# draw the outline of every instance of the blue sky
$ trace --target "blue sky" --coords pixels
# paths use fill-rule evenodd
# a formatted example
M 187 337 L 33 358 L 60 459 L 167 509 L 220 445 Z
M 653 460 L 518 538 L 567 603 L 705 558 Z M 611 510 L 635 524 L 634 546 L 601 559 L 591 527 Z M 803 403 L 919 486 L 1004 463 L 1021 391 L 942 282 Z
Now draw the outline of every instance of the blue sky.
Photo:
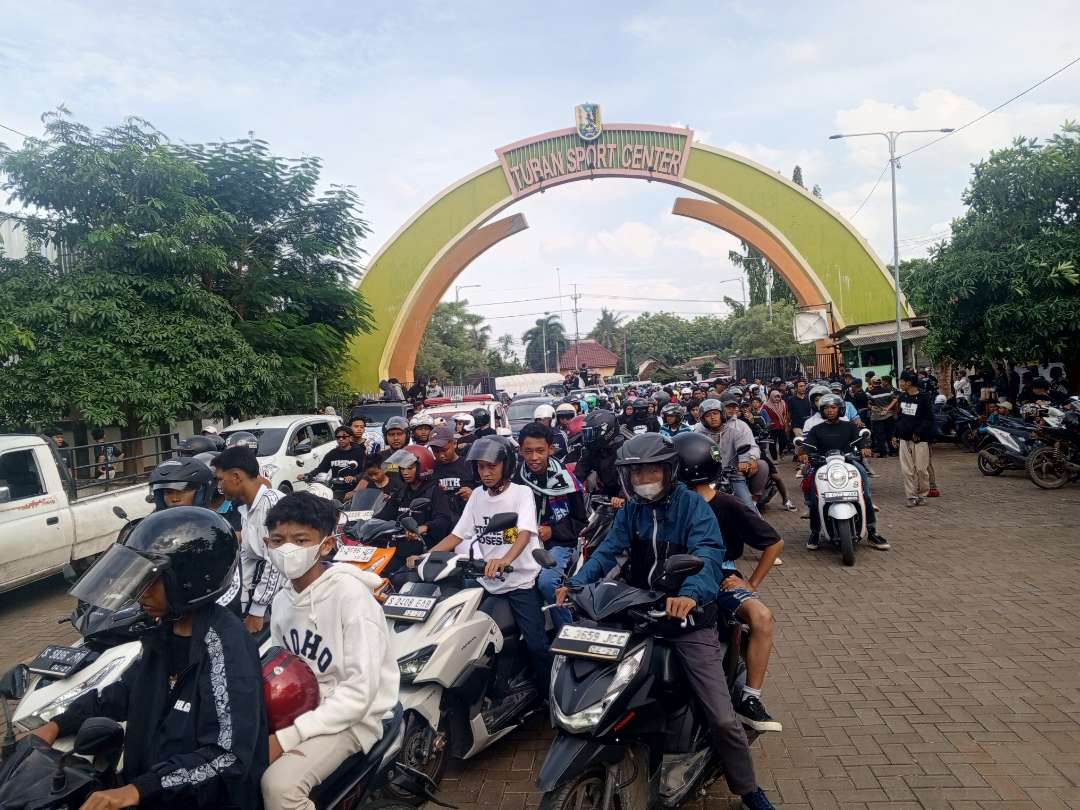
M 746 2 L 678 3 L 207 3 L 4 3 L 0 17 L 0 124 L 38 133 L 40 113 L 63 101 L 79 120 L 101 127 L 132 113 L 146 118 L 175 139 L 195 141 L 242 137 L 252 129 L 282 155 L 317 154 L 324 158 L 326 180 L 357 185 L 372 226 L 371 253 L 437 191 L 492 160 L 496 146 L 572 123 L 575 103 L 599 101 L 606 120 L 692 125 L 701 141 L 738 152 L 788 176 L 798 162 L 809 184 L 820 183 L 827 202 L 849 217 L 869 193 L 887 160 L 884 138 L 828 142 L 832 132 L 961 125 L 1080 55 L 1080 3 L 1055 0 L 1024 6 L 1011 2 L 953 0 L 949 3 Z M 586 331 L 604 304 L 629 315 L 661 308 L 655 301 L 599 299 L 602 293 L 680 299 L 666 309 L 690 313 L 724 308 L 692 300 L 741 295 L 726 253 L 737 241 L 706 226 L 669 215 L 678 188 L 625 179 L 565 185 L 518 204 L 532 227 L 478 258 L 457 283 L 483 285 L 461 293 L 477 304 L 553 295 L 559 273 L 564 294 L 576 281 L 582 294 L 581 328 Z M 1080 64 L 981 123 L 905 161 L 898 178 L 902 255 L 919 255 L 962 209 L 961 196 L 972 162 L 1019 134 L 1047 137 L 1065 118 L 1080 118 Z M 853 221 L 882 257 L 892 255 L 887 175 Z M 520 334 L 546 306 L 527 302 L 477 308 L 491 319 L 494 334 Z M 15 146 L 19 137 L 0 130 L 0 140 Z M 908 136 L 901 146 L 915 147 L 923 136 Z

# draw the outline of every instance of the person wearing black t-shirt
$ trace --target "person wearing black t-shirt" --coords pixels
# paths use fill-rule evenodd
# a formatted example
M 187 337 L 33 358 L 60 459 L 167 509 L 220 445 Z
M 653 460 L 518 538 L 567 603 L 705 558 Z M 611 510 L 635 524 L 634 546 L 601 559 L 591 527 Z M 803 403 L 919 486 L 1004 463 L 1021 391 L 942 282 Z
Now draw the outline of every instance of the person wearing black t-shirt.
M 472 464 L 457 452 L 457 443 L 454 431 L 449 425 L 435 427 L 432 432 L 427 445 L 435 454 L 436 460 L 434 475 L 435 482 L 446 494 L 449 500 L 450 508 L 455 523 L 461 516 L 465 504 L 478 484 Z
M 335 498 L 341 499 L 352 490 L 360 479 L 365 468 L 367 454 L 363 447 L 353 445 L 354 433 L 350 427 L 341 424 L 335 431 L 337 446 L 325 455 L 316 469 L 306 474 L 297 475 L 297 480 L 308 479 L 322 473 L 329 473 L 335 478 L 342 478 L 348 486 L 333 486 Z
M 936 431 L 931 398 L 929 394 L 921 390 L 917 377 L 913 372 L 904 372 L 900 379 L 902 390 L 899 399 L 899 411 L 897 419 L 895 440 L 899 446 L 901 467 L 908 506 L 921 505 L 929 495 L 930 483 L 930 442 Z
M 804 380 L 800 380 L 796 382 L 794 393 L 784 398 L 788 408 L 789 420 L 793 436 L 802 435 L 804 422 L 812 413 L 813 409 L 811 401 L 806 394 L 808 386 Z

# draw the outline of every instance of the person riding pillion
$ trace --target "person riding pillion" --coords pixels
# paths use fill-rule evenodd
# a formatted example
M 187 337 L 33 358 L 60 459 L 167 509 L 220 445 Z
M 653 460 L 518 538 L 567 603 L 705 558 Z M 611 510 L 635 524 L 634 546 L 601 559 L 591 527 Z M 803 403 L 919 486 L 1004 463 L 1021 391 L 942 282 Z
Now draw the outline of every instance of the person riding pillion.
M 643 434 L 626 441 L 620 449 L 617 466 L 629 502 L 616 514 L 611 530 L 571 581 L 570 585 L 588 585 L 609 576 L 625 558 L 620 577 L 637 588 L 652 589 L 667 556 L 684 553 L 695 555 L 705 563 L 701 571 L 685 580 L 676 596 L 667 597 L 667 615 L 684 620 L 698 607 L 714 606 L 722 584 L 725 548 L 717 520 L 704 500 L 677 480 L 679 457 L 671 439 L 655 434 Z M 742 797 L 744 806 L 756 810 L 773 807 L 758 786 L 745 732 L 733 709 L 723 667 L 724 650 L 714 623 L 704 623 L 673 639 L 673 646 L 705 715 L 713 743 L 731 791 Z M 557 593 L 557 602 L 564 602 L 569 588 L 563 586 Z
M 685 422 L 685 410 L 683 405 L 678 403 L 669 403 L 661 408 L 661 419 L 660 434 L 670 438 L 683 433 L 689 432 L 693 429 Z M 686 400 L 690 399 L 689 389 L 685 389 L 687 393 Z

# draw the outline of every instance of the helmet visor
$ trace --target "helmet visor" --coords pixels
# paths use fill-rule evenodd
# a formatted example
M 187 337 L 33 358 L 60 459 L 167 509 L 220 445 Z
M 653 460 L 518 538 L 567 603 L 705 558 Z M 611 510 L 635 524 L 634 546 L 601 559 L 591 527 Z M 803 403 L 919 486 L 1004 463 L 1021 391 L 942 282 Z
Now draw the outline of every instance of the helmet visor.
M 473 462 L 481 461 L 489 463 L 495 463 L 506 457 L 507 453 L 506 447 L 499 440 L 491 438 L 485 437 L 473 443 L 469 450 L 466 461 Z
M 124 545 L 113 545 L 106 552 L 72 588 L 69 594 L 77 599 L 102 609 L 116 610 L 136 600 L 160 574 L 162 567 Z
M 155 492 L 166 489 L 173 490 L 183 490 L 196 485 L 192 482 L 174 481 L 166 481 L 164 482 L 158 482 L 151 485 L 151 491 Z
M 418 463 L 418 459 L 414 454 L 402 448 L 390 455 L 383 463 L 383 467 L 393 469 L 399 467 L 410 467 Z

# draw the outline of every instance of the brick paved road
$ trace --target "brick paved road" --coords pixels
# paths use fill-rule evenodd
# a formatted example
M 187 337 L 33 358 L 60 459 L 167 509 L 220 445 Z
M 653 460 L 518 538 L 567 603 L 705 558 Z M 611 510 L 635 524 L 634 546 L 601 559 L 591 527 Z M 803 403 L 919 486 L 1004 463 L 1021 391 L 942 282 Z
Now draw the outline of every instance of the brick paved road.
M 1080 808 L 1080 488 L 1044 493 L 1014 472 L 988 479 L 975 472 L 974 457 L 945 447 L 935 457 L 943 497 L 915 510 L 904 509 L 895 460 L 876 461 L 875 494 L 880 507 L 879 528 L 894 545 L 888 553 L 861 549 L 856 567 L 845 570 L 833 552 L 803 549 L 807 522 L 771 509 L 769 516 L 789 540 L 784 561 L 766 583 L 764 595 L 778 618 L 777 644 L 764 695 L 770 711 L 786 725 L 783 734 L 764 735 L 753 747 L 760 781 L 777 803 L 788 810 L 847 808 L 854 810 L 1003 810 Z M 466 764 L 452 766 L 439 793 L 465 810 L 519 810 L 539 803 L 533 783 L 551 733 L 538 721 Z M 68 609 L 62 584 L 54 581 L 0 597 L 0 660 L 3 666 L 28 657 L 46 642 L 71 639 L 70 627 L 53 623 Z M 738 807 L 719 785 L 696 808 Z

